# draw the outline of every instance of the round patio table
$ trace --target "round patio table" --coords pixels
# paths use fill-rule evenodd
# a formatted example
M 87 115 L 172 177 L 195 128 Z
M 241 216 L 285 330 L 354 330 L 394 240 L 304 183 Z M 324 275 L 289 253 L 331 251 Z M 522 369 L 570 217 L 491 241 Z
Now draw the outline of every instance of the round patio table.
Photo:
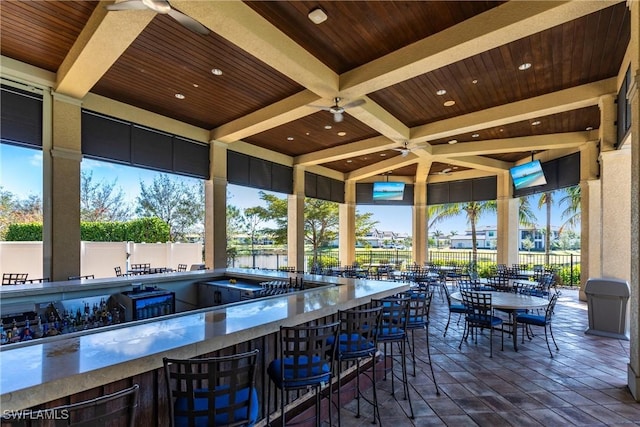
M 527 309 L 536 309 L 546 307 L 549 303 L 549 299 L 527 295 L 508 292 L 482 291 L 479 293 L 487 294 L 491 294 L 492 307 L 495 309 L 499 309 L 510 313 L 513 317 L 512 332 L 514 350 L 518 352 L 517 343 L 517 325 L 515 321 L 515 311 Z M 462 297 L 460 292 L 451 293 L 451 298 L 456 300 L 461 301 Z

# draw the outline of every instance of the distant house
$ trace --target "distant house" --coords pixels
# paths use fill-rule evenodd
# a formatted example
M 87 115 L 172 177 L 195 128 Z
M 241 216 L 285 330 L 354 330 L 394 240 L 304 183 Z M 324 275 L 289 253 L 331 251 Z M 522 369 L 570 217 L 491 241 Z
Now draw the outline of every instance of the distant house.
M 519 239 L 519 247 L 522 251 L 527 249 L 522 243 L 528 239 L 533 242 L 533 246 L 530 250 L 539 251 L 545 251 L 545 235 L 544 231 L 538 228 L 529 227 L 527 228 L 520 228 Z M 480 249 L 497 249 L 497 226 L 481 226 L 476 228 L 476 247 Z M 453 249 L 472 249 L 472 235 L 471 230 L 466 230 L 465 235 L 458 235 L 450 236 L 450 247 Z M 552 225 L 551 230 L 552 230 L 551 241 L 557 240 L 559 233 L 559 228 Z
M 372 248 L 378 248 L 401 249 L 405 240 L 410 237 L 407 233 L 396 233 L 398 232 L 379 230 L 374 227 L 362 240 Z

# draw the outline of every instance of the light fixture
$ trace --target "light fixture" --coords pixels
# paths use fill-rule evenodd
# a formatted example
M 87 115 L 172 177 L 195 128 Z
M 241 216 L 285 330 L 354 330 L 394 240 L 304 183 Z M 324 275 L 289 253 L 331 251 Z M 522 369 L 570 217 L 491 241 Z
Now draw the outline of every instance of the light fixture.
M 436 91 L 436 94 L 440 96 L 441 96 L 447 93 L 448 92 L 444 89 L 440 89 Z
M 528 63 L 524 63 L 518 66 L 518 69 L 522 71 L 526 70 L 530 68 L 531 68 L 532 64 L 527 62 Z
M 480 135 L 478 133 L 474 133 L 473 135 L 472 133 L 472 138 L 478 138 Z
M 315 8 L 309 12 L 308 17 L 313 23 L 317 25 L 322 23 L 326 21 L 328 17 L 326 13 L 320 8 Z
M 174 96 L 176 97 L 174 98 L 181 99 L 179 100 L 185 99 L 185 95 L 184 95 L 180 93 L 176 93 Z
M 593 129 L 593 127 L 591 126 L 589 126 L 585 129 L 588 131 L 594 130 Z
M 382 153 L 381 152 L 380 157 L 386 157 L 387 154 L 386 153 Z
M 221 70 L 217 68 L 213 68 L 212 70 L 211 68 L 211 73 L 214 75 L 219 76 L 223 74 L 222 70 Z
M 443 105 L 446 107 L 449 107 L 455 105 L 455 101 L 451 100 L 447 100 L 449 101 L 445 101 Z
M 199 86 L 197 83 L 193 83 L 193 87 L 196 88 L 200 87 Z
M 352 160 L 346 160 L 346 163 L 351 163 L 354 161 Z
M 346 136 L 346 132 L 345 131 L 341 131 L 337 133 L 337 135 L 342 137 L 345 136 Z
M 535 121 L 534 121 L 530 124 L 533 126 L 537 126 L 541 124 L 541 121 L 537 120 Z
M 472 84 L 477 84 L 478 82 L 478 80 L 477 79 L 473 79 L 472 82 Z
M 294 137 L 290 136 L 288 137 L 287 138 L 288 141 L 293 141 L 294 139 Z
M 328 130 L 332 129 L 332 126 L 330 125 L 326 125 L 325 124 L 324 129 Z
M 448 141 L 448 144 L 456 144 L 458 141 L 456 139 L 452 139 Z

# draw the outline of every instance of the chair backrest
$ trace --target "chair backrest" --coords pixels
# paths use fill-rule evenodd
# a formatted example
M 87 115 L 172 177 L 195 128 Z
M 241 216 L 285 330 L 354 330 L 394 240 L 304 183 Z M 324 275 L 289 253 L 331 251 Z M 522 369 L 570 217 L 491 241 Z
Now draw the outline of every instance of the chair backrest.
M 468 315 L 474 319 L 482 322 L 486 317 L 492 317 L 492 297 L 490 293 L 461 291 L 462 303 L 467 307 Z
M 377 306 L 370 308 L 357 308 L 345 310 L 339 312 L 340 325 L 339 334 L 339 343 L 336 351 L 339 359 L 343 357 L 361 357 L 373 355 L 377 350 L 377 336 L 380 329 L 382 306 Z
M 117 277 L 123 276 L 122 275 L 121 267 L 120 266 L 116 266 L 115 268 L 114 266 L 115 273 Z
M 33 410 L 29 417 L 31 427 L 61 425 L 76 427 L 87 427 L 120 426 L 124 425 L 131 427 L 135 426 L 135 417 L 138 404 L 138 397 L 139 385 L 135 383 L 132 387 L 110 394 L 89 400 L 42 410 Z M 63 420 L 63 422 L 57 421 L 53 424 L 51 419 Z
M 281 366 L 279 371 L 282 376 L 281 383 L 285 383 L 287 378 L 295 378 L 302 388 L 306 388 L 310 384 L 316 382 L 323 382 L 331 371 L 336 352 L 339 329 L 341 322 L 335 322 L 323 325 L 286 327 L 280 327 L 280 359 Z M 293 384 L 291 388 L 297 388 Z
M 448 306 L 451 306 L 451 297 L 450 292 L 447 285 L 443 283 L 442 288 L 444 290 Z
M 163 358 L 163 362 L 168 394 L 173 401 L 169 404 L 171 425 L 190 426 L 202 425 L 231 426 L 252 424 L 256 422 L 258 413 L 257 391 L 255 385 L 255 375 L 259 350 L 233 355 L 194 359 L 179 359 Z
M 180 272 L 186 272 L 187 270 L 187 264 L 178 264 L 177 271 Z
M 24 284 L 28 284 L 43 283 L 50 282 L 50 278 L 48 277 L 43 277 L 45 278 L 31 279 L 30 279 L 19 282 L 18 283 Z
M 28 273 L 3 273 L 2 281 L 2 285 L 7 285 L 23 283 L 27 280 Z
M 89 279 L 93 279 L 96 277 L 92 274 L 90 275 L 73 276 L 69 276 L 68 279 L 68 280 L 72 280 Z
M 559 297 L 559 295 L 557 294 L 553 294 L 545 311 L 545 320 L 547 323 L 551 322 L 552 317 L 554 312 L 556 303 Z
M 533 284 L 529 283 L 514 282 L 513 287 L 513 291 L 516 293 L 526 295 L 536 295 L 537 293 L 537 286 Z

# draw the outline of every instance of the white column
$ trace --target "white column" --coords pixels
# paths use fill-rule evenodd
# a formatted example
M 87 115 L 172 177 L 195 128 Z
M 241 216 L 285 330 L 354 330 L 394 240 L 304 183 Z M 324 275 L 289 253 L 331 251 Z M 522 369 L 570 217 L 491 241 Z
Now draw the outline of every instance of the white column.
M 356 240 L 355 236 L 356 228 L 355 224 L 356 200 L 356 181 L 347 181 L 345 184 L 345 203 L 340 204 L 339 209 L 339 256 L 341 264 L 346 265 L 352 264 L 355 260 L 355 248 Z
M 304 209 L 305 195 L 304 191 L 305 181 L 305 172 L 304 167 L 295 165 L 293 171 L 293 194 L 288 196 L 288 222 L 287 239 L 288 261 L 288 266 L 295 266 L 296 270 L 301 271 L 305 269 L 304 263 L 305 259 L 304 252 L 304 239 L 305 235 L 304 226 Z M 306 270 L 310 270 L 313 266 L 309 265 Z
M 428 173 L 431 166 L 431 162 L 423 161 L 418 164 L 415 178 L 414 189 L 414 198 L 412 212 L 412 255 L 414 263 L 421 265 L 428 261 L 428 224 L 427 193 L 427 183 Z
M 226 212 L 227 174 L 227 144 L 221 143 L 216 141 L 212 141 L 210 147 L 210 179 L 205 182 L 205 265 L 209 268 L 226 268 L 227 262 Z
M 511 180 L 508 170 L 497 174 L 497 263 L 502 264 L 511 265 L 518 262 L 519 244 L 519 199 L 513 198 Z
M 47 184 L 45 188 L 46 206 L 50 206 L 50 211 L 45 213 L 45 221 L 51 226 L 45 236 L 51 239 L 45 243 L 45 255 L 50 251 L 50 276 L 52 280 L 66 280 L 68 276 L 80 275 L 80 264 L 81 249 L 80 226 L 80 164 L 82 159 L 81 146 L 81 102 L 76 99 L 54 93 L 52 105 L 52 145 L 49 152 L 43 152 L 43 157 L 50 157 L 47 161 L 50 166 L 44 170 L 50 175 L 45 177 L 45 182 L 49 181 L 51 192 L 47 195 Z M 47 270 L 43 270 L 44 274 L 48 274 Z M 45 256 L 45 265 L 48 260 Z

